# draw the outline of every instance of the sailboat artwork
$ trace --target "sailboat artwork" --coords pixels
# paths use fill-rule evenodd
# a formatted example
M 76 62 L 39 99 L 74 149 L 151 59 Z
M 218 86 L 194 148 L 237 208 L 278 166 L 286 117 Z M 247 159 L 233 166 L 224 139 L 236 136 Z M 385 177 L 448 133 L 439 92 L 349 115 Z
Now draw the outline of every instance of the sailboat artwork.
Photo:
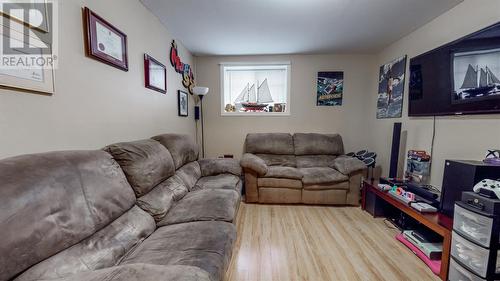
M 274 102 L 270 91 L 267 78 L 260 85 L 257 83 L 258 86 L 256 90 L 255 84 L 250 85 L 250 83 L 248 83 L 236 99 L 234 104 L 240 105 L 244 111 L 265 111 L 269 104 Z
M 461 95 L 461 99 L 469 98 L 478 97 L 495 93 L 500 92 L 500 81 L 494 74 L 488 66 L 484 68 L 480 68 L 479 66 L 474 67 L 470 64 L 469 64 L 464 80 L 460 89 L 462 90 Z
M 454 72 L 454 101 L 468 101 L 474 99 L 479 99 L 499 97 L 500 93 L 500 79 L 498 78 L 500 73 L 500 49 L 494 49 L 492 50 L 485 50 L 472 52 L 458 53 L 454 54 L 453 68 Z

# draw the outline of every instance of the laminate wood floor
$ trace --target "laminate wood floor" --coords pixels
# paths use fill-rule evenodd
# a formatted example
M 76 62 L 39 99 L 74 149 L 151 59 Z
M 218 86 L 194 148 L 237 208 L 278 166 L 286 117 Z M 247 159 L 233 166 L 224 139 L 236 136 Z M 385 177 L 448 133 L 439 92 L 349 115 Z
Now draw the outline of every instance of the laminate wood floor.
M 238 236 L 229 268 L 225 280 L 236 281 L 249 281 L 270 280 L 274 281 L 305 280 L 317 281 L 330 280 L 440 280 L 412 252 L 394 238 L 398 231 L 381 219 L 374 219 L 367 213 L 356 207 L 333 207 L 290 205 L 262 205 L 241 203 L 237 220 Z

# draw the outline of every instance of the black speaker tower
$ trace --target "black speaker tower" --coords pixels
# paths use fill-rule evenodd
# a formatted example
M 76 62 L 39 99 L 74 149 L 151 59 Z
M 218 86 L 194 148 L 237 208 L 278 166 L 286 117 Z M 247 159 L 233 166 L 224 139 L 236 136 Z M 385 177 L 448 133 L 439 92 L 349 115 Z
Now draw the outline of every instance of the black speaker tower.
M 396 122 L 395 124 L 394 122 L 393 132 L 392 145 L 391 152 L 390 167 L 389 174 L 389 178 L 396 178 L 397 176 L 398 171 L 399 153 L 401 137 L 402 123 L 400 122 Z

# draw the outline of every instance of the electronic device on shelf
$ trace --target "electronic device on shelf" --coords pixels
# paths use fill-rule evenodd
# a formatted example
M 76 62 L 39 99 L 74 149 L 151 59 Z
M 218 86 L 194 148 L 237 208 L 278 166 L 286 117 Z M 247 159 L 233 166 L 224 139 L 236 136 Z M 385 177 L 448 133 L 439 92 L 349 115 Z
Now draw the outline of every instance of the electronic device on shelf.
M 418 232 L 414 230 L 403 230 L 403 236 L 411 243 L 425 254 L 429 258 L 432 260 L 437 260 L 441 259 L 442 251 L 442 242 L 431 242 L 429 238 Z
M 411 207 L 422 213 L 433 213 L 437 212 L 437 208 L 434 207 L 429 204 L 422 202 L 416 202 L 410 204 Z
M 420 184 L 418 183 L 408 182 L 406 185 L 407 190 L 412 192 L 428 200 L 435 200 L 439 198 L 440 194 L 439 190 L 435 187 L 431 185 Z
M 452 218 L 454 209 L 454 205 L 456 201 L 460 201 L 462 194 L 462 192 L 473 191 L 473 187 L 479 182 L 484 179 L 495 179 L 499 177 L 500 173 L 500 166 L 487 164 L 482 161 L 460 160 L 446 160 L 445 163 L 443 182 L 441 192 L 440 204 L 439 211 Z
M 381 191 L 388 191 L 392 189 L 392 186 L 387 184 L 378 184 L 377 188 L 378 187 Z
M 487 197 L 493 198 L 500 199 L 500 181 L 488 179 L 484 179 L 476 184 L 473 189 L 473 191 Z
M 500 150 L 496 149 L 490 149 L 487 154 L 483 162 L 492 165 L 500 165 Z

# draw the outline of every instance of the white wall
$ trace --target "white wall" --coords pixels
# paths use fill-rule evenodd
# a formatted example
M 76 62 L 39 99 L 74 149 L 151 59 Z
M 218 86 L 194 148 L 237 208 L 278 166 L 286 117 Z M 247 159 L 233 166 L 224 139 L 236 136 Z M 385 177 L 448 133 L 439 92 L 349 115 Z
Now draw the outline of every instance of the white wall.
M 457 39 L 500 21 L 500 0 L 465 0 L 464 2 L 422 27 L 384 49 L 378 56 L 377 67 L 398 57 L 407 54 L 410 58 Z M 445 159 L 471 159 L 482 160 L 488 148 L 500 148 L 500 115 L 486 115 L 482 116 L 438 117 L 434 150 L 431 183 L 436 186 L 441 187 Z M 405 100 L 403 118 L 399 119 L 376 120 L 376 94 L 369 95 L 370 101 L 368 127 L 371 131 L 372 141 L 369 145 L 379 153 L 379 162 L 384 170 L 382 174 L 387 175 L 389 164 L 391 136 L 393 122 L 403 121 L 403 130 L 408 131 L 407 149 L 422 149 L 430 152 L 432 133 L 432 118 L 408 118 L 408 79 L 406 79 Z M 377 92 L 377 84 L 370 88 L 369 92 Z M 379 69 L 373 69 L 373 75 L 377 76 Z
M 190 100 L 190 118 L 177 117 L 177 90 L 182 89 L 181 76 L 173 70 L 169 62 L 169 53 L 172 37 L 162 24 L 137 0 L 59 0 L 59 68 L 56 72 L 56 93 L 52 96 L 46 96 L 22 93 L 10 90 L 0 90 L 0 158 L 21 154 L 54 150 L 79 149 L 97 149 L 114 142 L 135 140 L 166 132 L 173 132 L 195 134 L 193 115 L 193 99 Z M 128 35 L 129 59 L 129 72 L 124 72 L 84 56 L 82 9 L 85 5 Z M 167 66 L 168 91 L 166 95 L 144 88 L 143 56 L 145 52 L 153 56 Z M 180 55 L 184 62 L 192 64 L 193 60 L 191 54 L 178 42 Z
M 346 151 L 362 149 L 370 141 L 366 134 L 366 120 L 370 117 L 366 114 L 370 105 L 367 96 L 374 90 L 370 88 L 378 78 L 372 74 L 375 67 L 375 57 L 368 55 L 284 55 L 282 56 L 234 56 L 196 57 L 196 64 L 197 84 L 210 87 L 210 93 L 204 100 L 206 156 L 219 156 L 225 154 L 232 154 L 238 158 L 242 156 L 244 139 L 247 133 L 256 132 L 306 132 L 339 133 L 343 136 Z M 221 116 L 220 107 L 221 96 L 219 62 L 264 62 L 266 61 L 291 61 L 291 115 L 280 117 L 257 117 Z M 344 93 L 343 106 L 337 107 L 316 107 L 316 80 L 318 71 L 344 71 Z

